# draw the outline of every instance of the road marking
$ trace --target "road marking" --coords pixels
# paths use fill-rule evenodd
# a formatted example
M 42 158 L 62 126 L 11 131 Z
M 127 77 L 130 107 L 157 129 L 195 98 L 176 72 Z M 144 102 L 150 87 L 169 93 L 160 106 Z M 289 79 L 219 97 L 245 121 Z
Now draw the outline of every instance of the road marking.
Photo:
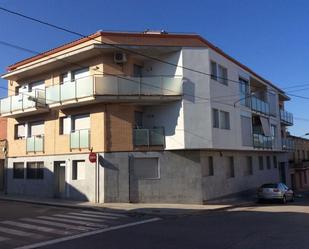
M 7 240 L 9 240 L 11 238 L 1 237 L 0 238 L 0 242 Z
M 97 227 L 104 228 L 108 226 L 101 224 L 90 223 L 92 222 L 80 221 L 74 220 L 62 218 L 52 217 L 45 216 L 41 216 L 37 218 L 44 219 L 55 221 L 65 222 L 81 225 L 93 227 Z
M 99 215 L 109 216 L 122 217 L 128 217 L 127 215 L 115 213 L 104 212 L 90 211 L 82 211 L 82 213 L 94 214 Z
M 23 221 L 30 222 L 40 224 L 49 225 L 57 227 L 60 227 L 75 230 L 84 231 L 88 231 L 94 229 L 94 228 L 82 226 L 76 226 L 62 223 L 49 221 L 45 220 L 29 218 L 21 218 L 23 219 L 19 219 Z
M 43 232 L 51 233 L 59 235 L 62 235 L 71 234 L 67 231 L 59 231 L 55 229 L 46 227 L 29 224 L 20 222 L 12 221 L 2 221 L 1 224 L 11 225 L 12 226 L 29 229 L 34 230 L 42 231 Z
M 94 218 L 82 217 L 75 215 L 58 214 L 57 214 L 53 215 L 53 216 L 66 218 L 73 219 L 83 220 L 88 221 L 97 222 L 104 221 L 104 219 L 100 218 L 102 219 Z
M 71 212 L 73 213 L 67 213 L 70 215 L 75 215 L 88 217 L 97 218 L 101 219 L 99 218 L 106 219 L 120 219 L 117 217 L 106 216 L 98 215 L 89 214 L 79 213 L 75 213 Z
M 80 238 L 94 235 L 102 233 L 120 229 L 135 226 L 140 225 L 157 221 L 161 220 L 161 218 L 154 218 L 150 219 L 136 222 L 129 223 L 112 227 L 88 232 L 80 234 L 70 236 L 62 238 L 55 239 L 43 242 L 36 243 L 31 245 L 24 246 L 16 248 L 14 249 L 32 249 L 41 247 L 49 245 L 56 244 L 62 242 L 68 241 Z
M 0 227 L 0 232 L 1 232 L 14 235 L 26 237 L 34 236 L 37 234 L 22 231 L 14 229 L 8 228 Z

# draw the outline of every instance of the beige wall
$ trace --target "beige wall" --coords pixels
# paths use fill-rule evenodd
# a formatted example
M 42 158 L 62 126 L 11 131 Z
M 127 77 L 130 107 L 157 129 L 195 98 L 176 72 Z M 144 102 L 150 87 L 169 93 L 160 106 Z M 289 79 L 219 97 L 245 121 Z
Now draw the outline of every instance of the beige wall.
M 131 105 L 109 104 L 97 104 L 56 111 L 52 111 L 47 114 L 32 116 L 31 118 L 13 119 L 9 119 L 8 122 L 9 127 L 11 127 L 8 131 L 8 140 L 9 144 L 8 157 L 33 156 L 35 153 L 26 153 L 26 139 L 14 140 L 14 127 L 16 123 L 30 122 L 36 120 L 45 120 L 45 132 L 44 136 L 45 142 L 45 148 L 44 152 L 38 152 L 34 155 L 51 155 L 72 154 L 89 152 L 89 149 L 74 150 L 70 150 L 70 135 L 59 135 L 59 117 L 68 115 L 83 114 L 90 113 L 90 123 L 91 127 L 90 136 L 90 146 L 93 150 L 93 152 L 131 151 L 133 150 L 132 131 L 133 133 L 134 113 L 135 107 Z

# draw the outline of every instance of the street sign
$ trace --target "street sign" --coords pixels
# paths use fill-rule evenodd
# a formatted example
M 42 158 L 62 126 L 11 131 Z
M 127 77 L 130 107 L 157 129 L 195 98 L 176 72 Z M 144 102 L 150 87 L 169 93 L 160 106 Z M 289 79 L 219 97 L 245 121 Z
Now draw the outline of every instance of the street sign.
M 92 152 L 90 152 L 89 155 L 89 160 L 91 163 L 95 163 L 97 159 L 97 157 L 96 153 Z

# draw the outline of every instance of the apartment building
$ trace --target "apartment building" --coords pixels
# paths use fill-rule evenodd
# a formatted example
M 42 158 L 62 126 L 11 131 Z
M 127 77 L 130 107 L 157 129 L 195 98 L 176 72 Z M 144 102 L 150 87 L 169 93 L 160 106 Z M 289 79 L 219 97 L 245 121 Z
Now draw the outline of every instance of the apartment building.
M 8 67 L 8 72 L 2 77 L 8 80 L 9 96 L 0 101 L 0 115 L 8 118 L 8 193 L 44 197 L 52 197 L 101 202 L 141 202 L 198 203 L 254 188 L 265 182 L 282 180 L 286 181 L 288 140 L 285 128 L 293 124 L 292 115 L 284 110 L 284 102 L 290 99 L 283 91 L 197 34 L 169 34 L 165 32 L 150 32 L 136 33 L 100 31 L 86 38 L 80 39 L 19 62 Z M 89 161 L 89 152 L 97 154 L 96 164 Z
M 289 138 L 292 142 L 293 147 L 292 145 L 290 152 L 289 150 L 289 165 L 291 181 L 291 186 L 296 190 L 302 190 L 309 189 L 309 140 L 303 137 L 300 137 L 289 135 Z
M 6 158 L 7 142 L 6 137 L 7 139 L 7 122 L 6 118 L 0 118 L 0 193 L 5 191 L 5 172 Z

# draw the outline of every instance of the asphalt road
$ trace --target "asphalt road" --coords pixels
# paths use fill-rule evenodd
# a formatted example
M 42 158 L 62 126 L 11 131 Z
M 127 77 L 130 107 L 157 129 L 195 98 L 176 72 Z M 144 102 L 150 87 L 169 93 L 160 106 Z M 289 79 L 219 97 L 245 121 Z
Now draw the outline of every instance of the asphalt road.
M 9 241 L 0 242 L 0 249 L 6 249 L 15 248 L 22 245 L 30 245 L 30 247 L 20 247 L 25 249 L 32 248 L 55 249 L 111 249 L 122 248 L 137 249 L 141 248 L 154 249 L 170 249 L 174 248 L 181 249 L 187 248 L 194 249 L 202 248 L 213 249 L 298 249 L 309 248 L 309 196 L 304 197 L 284 206 L 278 203 L 268 204 L 253 204 L 245 207 L 233 208 L 223 211 L 212 211 L 207 213 L 187 216 L 175 216 L 161 217 L 161 220 L 151 220 L 153 217 L 134 217 L 124 216 L 110 222 L 106 228 L 97 228 L 93 230 L 65 235 L 61 234 L 39 239 L 25 239 L 16 247 L 17 240 Z M 60 214 L 69 215 L 74 211 L 78 217 L 72 220 L 78 221 L 85 214 L 89 214 L 82 210 L 73 210 L 40 206 L 19 204 L 17 208 L 15 203 L 0 203 L 11 210 L 0 211 L 0 229 L 3 227 L 3 221 L 19 220 L 23 217 L 38 217 L 45 216 L 50 217 L 50 222 Z M 42 231 L 35 234 L 47 237 L 48 233 Z M 96 224 L 107 225 L 106 221 L 95 221 Z M 51 245 L 35 244 L 42 242 L 51 241 Z M 70 224 L 69 220 L 56 221 L 60 223 Z M 55 229 L 59 231 L 67 231 L 72 232 L 71 230 Z M 59 238 L 66 238 L 62 243 Z M 0 238 L 4 235 L 0 230 Z M 26 228 L 22 231 L 32 231 Z M 84 227 L 80 223 L 78 227 Z M 150 223 L 141 224 L 146 221 Z M 104 215 L 103 212 L 97 215 Z
M 43 249 L 80 249 L 84 248 L 99 249 L 115 249 L 121 248 L 138 249 L 142 248 L 153 249 L 199 249 L 280 249 L 304 249 L 309 248 L 309 197 L 301 199 L 297 199 L 296 202 L 285 205 L 277 204 L 254 204 L 248 207 L 236 208 L 224 211 L 218 211 L 205 214 L 182 217 L 172 217 L 151 223 L 103 233 L 46 247 Z
M 101 211 L 85 209 L 78 209 L 62 208 L 49 206 L 29 204 L 9 201 L 0 201 L 0 249 L 11 249 L 16 248 L 23 249 L 38 248 L 50 243 L 57 246 L 58 241 L 65 241 L 75 239 L 116 229 L 143 224 L 144 223 L 153 221 L 152 217 L 141 215 L 130 215 L 117 212 Z

